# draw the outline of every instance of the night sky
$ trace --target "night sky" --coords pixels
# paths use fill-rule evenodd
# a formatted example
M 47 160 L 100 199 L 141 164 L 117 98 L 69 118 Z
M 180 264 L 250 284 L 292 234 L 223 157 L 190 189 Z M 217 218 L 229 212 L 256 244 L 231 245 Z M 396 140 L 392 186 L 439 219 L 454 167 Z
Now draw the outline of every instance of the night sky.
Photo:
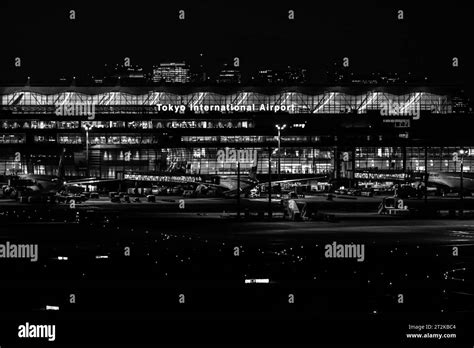
M 449 1 L 441 5 L 426 1 L 399 2 L 355 1 L 289 1 L 276 3 L 272 1 L 152 1 L 138 0 L 123 2 L 109 0 L 93 1 L 24 1 L 0 0 L 0 26 L 2 34 L 0 53 L 0 81 L 8 81 L 30 76 L 34 79 L 53 79 L 63 76 L 81 76 L 100 73 L 105 64 L 122 63 L 124 57 L 130 57 L 132 64 L 140 64 L 147 70 L 162 61 L 185 61 L 195 67 L 198 63 L 199 54 L 203 52 L 207 70 L 214 73 L 220 65 L 236 56 L 240 58 L 244 77 L 260 67 L 282 68 L 289 65 L 309 68 L 314 83 L 324 82 L 326 69 L 336 62 L 342 64 L 342 57 L 350 57 L 350 70 L 355 73 L 386 72 L 411 73 L 430 77 L 431 81 L 442 83 L 469 83 L 474 75 L 472 39 L 473 6 L 464 1 Z M 14 68 L 14 57 L 22 57 L 22 68 Z M 459 57 L 460 68 L 452 69 L 452 57 Z M 180 9 L 186 10 L 186 20 L 180 21 L 177 15 Z M 396 15 L 399 9 L 404 10 L 405 20 L 399 21 Z M 295 10 L 295 20 L 291 21 L 287 18 L 289 9 Z M 70 9 L 76 10 L 76 21 L 69 20 Z

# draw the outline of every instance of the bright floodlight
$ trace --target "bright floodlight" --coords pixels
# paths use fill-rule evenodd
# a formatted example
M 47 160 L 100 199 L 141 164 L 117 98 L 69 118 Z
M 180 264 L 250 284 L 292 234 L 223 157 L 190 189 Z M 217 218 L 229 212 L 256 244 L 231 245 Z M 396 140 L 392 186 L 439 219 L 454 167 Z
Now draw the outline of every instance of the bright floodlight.
M 268 278 L 264 278 L 262 279 L 245 279 L 245 284 L 267 284 L 269 283 L 269 279 Z
M 59 306 L 52 306 L 46 305 L 46 308 L 44 309 L 49 310 L 54 310 L 58 311 L 60 309 Z

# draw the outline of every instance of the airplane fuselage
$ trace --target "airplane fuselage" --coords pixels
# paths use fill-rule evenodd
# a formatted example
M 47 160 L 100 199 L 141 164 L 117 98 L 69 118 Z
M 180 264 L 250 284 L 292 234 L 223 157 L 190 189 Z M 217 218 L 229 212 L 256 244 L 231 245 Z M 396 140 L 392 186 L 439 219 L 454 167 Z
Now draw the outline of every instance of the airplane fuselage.
M 19 178 L 22 180 L 26 180 L 31 182 L 32 184 L 27 186 L 30 190 L 34 192 L 49 193 L 57 193 L 63 185 L 61 181 L 57 176 L 39 175 L 32 175 L 26 174 L 28 175 L 21 175 Z
M 461 172 L 430 172 L 428 176 L 428 182 L 437 186 L 444 187 L 448 188 L 455 191 L 459 191 L 461 188 Z M 474 191 L 474 173 L 463 173 L 462 187 L 464 191 Z

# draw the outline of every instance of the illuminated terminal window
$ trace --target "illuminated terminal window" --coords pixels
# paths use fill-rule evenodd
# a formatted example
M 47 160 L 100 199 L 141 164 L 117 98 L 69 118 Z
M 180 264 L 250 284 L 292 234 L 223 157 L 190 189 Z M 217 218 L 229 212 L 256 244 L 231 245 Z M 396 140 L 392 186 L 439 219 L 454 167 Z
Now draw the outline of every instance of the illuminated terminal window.
M 421 112 L 431 112 L 437 114 L 449 114 L 459 111 L 459 98 L 422 91 L 416 91 L 400 95 L 391 93 L 387 91 L 369 91 L 358 94 L 345 93 L 341 91 L 328 91 L 313 95 L 296 92 L 284 91 L 270 95 L 253 92 L 239 91 L 233 94 L 220 94 L 212 92 L 198 91 L 184 95 L 167 92 L 150 91 L 145 94 L 132 94 L 121 92 L 110 92 L 88 95 L 73 91 L 62 92 L 57 94 L 45 94 L 28 91 L 19 91 L 1 96 L 3 109 L 9 109 L 16 114 L 53 114 L 57 105 L 82 104 L 90 104 L 95 106 L 96 114 L 158 114 L 157 105 L 185 106 L 188 110 L 192 108 L 205 108 L 218 107 L 225 110 L 227 106 L 238 107 L 253 107 L 259 110 L 262 105 L 265 111 L 268 107 L 286 108 L 289 113 L 316 114 L 343 114 L 347 113 L 364 114 L 368 112 L 386 110 L 389 114 L 394 111 L 398 114 L 415 115 Z
M 355 166 L 357 170 L 381 170 L 385 171 L 389 170 L 398 171 L 403 170 L 403 153 L 402 148 L 398 147 L 356 147 L 355 152 Z
M 35 135 L 34 138 L 34 142 L 37 143 L 54 143 L 57 141 L 56 136 L 50 135 Z
M 58 135 L 58 143 L 61 144 L 82 144 L 83 141 L 82 136 L 76 135 Z
M 24 134 L 0 134 L 0 144 L 21 144 L 25 143 L 25 139 L 26 139 Z
M 60 129 L 75 129 L 79 128 L 79 121 L 58 121 L 57 124 L 57 128 Z
M 428 147 L 427 150 L 427 172 L 461 172 L 461 156 L 459 153 L 461 149 L 460 147 Z M 409 170 L 418 171 L 425 171 L 425 147 L 407 147 L 407 166 Z M 463 171 L 470 172 L 474 171 L 474 152 L 467 149 L 466 153 L 463 157 Z

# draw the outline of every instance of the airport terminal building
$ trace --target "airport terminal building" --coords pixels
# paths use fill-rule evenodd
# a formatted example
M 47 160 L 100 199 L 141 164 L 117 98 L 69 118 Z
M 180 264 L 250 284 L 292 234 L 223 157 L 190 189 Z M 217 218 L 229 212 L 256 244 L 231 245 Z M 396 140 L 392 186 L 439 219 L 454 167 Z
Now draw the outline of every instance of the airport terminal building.
M 242 173 L 248 172 L 252 166 L 257 165 L 257 175 L 264 179 L 270 171 L 281 178 L 301 178 L 324 174 L 351 185 L 368 181 L 399 180 L 424 172 L 460 172 L 474 172 L 474 116 L 468 99 L 459 88 L 408 86 L 378 86 L 326 87 L 319 86 L 281 87 L 236 87 L 160 86 L 148 87 L 124 86 L 0 86 L 0 175 L 9 175 L 25 173 L 44 174 L 57 174 L 59 155 L 66 148 L 65 174 L 71 177 L 92 176 L 105 179 L 121 179 L 126 174 L 144 175 L 158 173 L 197 174 L 236 174 L 238 160 Z

